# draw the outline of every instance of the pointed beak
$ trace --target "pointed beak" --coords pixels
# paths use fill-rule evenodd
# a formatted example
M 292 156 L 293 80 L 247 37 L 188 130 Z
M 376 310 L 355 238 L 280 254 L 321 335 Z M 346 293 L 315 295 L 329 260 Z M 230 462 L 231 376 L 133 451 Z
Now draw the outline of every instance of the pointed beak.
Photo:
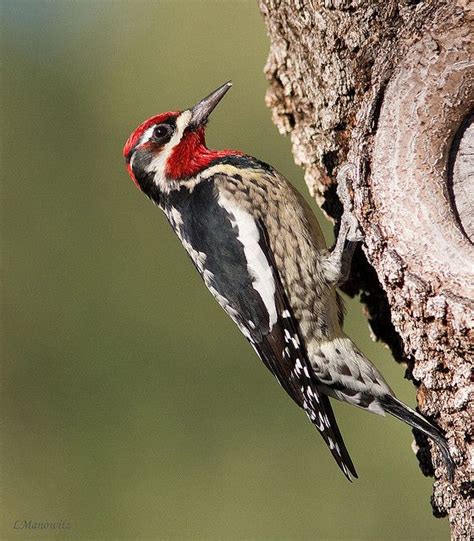
M 233 84 L 229 81 L 218 88 L 190 109 L 192 115 L 188 126 L 192 129 L 195 129 L 205 124 L 210 114 Z

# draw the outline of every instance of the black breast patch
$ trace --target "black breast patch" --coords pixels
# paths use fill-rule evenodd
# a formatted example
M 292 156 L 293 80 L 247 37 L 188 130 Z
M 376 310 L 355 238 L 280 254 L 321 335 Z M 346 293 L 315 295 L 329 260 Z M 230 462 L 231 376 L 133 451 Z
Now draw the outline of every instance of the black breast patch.
M 252 339 L 260 339 L 262 333 L 268 332 L 269 322 L 268 312 L 260 296 L 253 286 L 253 278 L 249 272 L 243 245 L 238 239 L 238 232 L 231 224 L 232 217 L 217 201 L 217 191 L 213 179 L 198 184 L 191 192 L 186 188 L 170 193 L 164 206 L 166 214 L 179 213 L 180 224 L 173 224 L 172 218 L 170 221 L 190 254 L 196 267 L 205 280 L 209 288 L 209 282 L 215 290 L 228 304 L 231 310 L 227 310 L 222 300 L 217 299 L 239 325 L 244 334 L 252 335 Z M 205 256 L 203 268 L 200 268 L 186 243 L 195 251 Z

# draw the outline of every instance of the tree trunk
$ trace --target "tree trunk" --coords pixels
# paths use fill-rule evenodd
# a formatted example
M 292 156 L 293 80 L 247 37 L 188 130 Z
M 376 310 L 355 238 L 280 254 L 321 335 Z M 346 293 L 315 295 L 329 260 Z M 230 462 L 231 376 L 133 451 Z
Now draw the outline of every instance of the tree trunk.
M 353 164 L 353 206 L 364 235 L 363 249 L 357 252 L 347 290 L 351 295 L 361 291 L 375 336 L 389 344 L 395 359 L 408 363 L 407 373 L 417 386 L 418 409 L 436 421 L 446 433 L 457 468 L 454 483 L 449 483 L 436 468 L 442 462 L 437 450 L 417 434 L 417 453 L 423 473 L 435 475 L 432 503 L 435 516 L 449 515 L 453 539 L 470 539 L 472 487 L 469 454 L 472 450 L 472 401 L 468 391 L 472 372 L 474 235 L 474 128 L 472 121 L 474 58 L 472 40 L 473 3 L 463 0 L 259 0 L 272 44 L 265 72 L 270 84 L 266 99 L 280 132 L 291 134 L 295 161 L 305 168 L 305 178 L 310 191 L 328 215 L 337 221 L 342 211 L 335 190 L 335 176 L 343 164 Z

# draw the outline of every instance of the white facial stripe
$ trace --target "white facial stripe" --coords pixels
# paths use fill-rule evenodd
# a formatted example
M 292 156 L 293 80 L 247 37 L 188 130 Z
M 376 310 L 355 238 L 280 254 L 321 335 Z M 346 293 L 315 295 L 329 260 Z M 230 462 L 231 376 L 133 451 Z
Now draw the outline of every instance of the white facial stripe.
M 218 201 L 219 205 L 226 209 L 233 218 L 231 221 L 233 227 L 237 226 L 238 232 L 238 240 L 242 243 L 247 263 L 248 270 L 253 279 L 252 283 L 253 287 L 259 294 L 267 310 L 269 317 L 269 329 L 272 329 L 277 320 L 277 313 L 275 301 L 275 285 L 272 270 L 264 253 L 259 243 L 260 235 L 254 219 L 250 214 L 242 209 L 236 204 L 222 196 L 220 196 Z
M 151 126 L 153 127 L 148 128 L 142 135 L 138 143 L 138 145 L 141 145 L 149 141 L 153 135 L 154 130 L 155 128 L 155 126 Z
M 166 163 L 174 148 L 181 140 L 183 134 L 191 119 L 192 115 L 191 111 L 187 110 L 181 113 L 177 119 L 175 132 L 169 142 L 165 146 L 161 153 L 151 161 L 146 170 L 154 173 L 154 182 L 163 192 L 169 192 L 170 188 L 165 176 Z M 144 137 L 151 130 L 147 130 L 143 136 Z

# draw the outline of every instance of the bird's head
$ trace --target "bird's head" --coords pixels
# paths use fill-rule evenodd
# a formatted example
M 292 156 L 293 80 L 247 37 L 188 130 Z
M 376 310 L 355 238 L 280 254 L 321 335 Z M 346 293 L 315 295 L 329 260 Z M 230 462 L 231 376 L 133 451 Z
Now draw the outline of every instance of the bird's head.
M 151 118 L 142 123 L 131 135 L 125 145 L 123 152 L 129 173 L 135 184 L 149 196 L 155 191 L 167 193 L 171 190 L 179 188 L 181 183 L 188 181 L 197 175 L 211 164 L 217 158 L 230 154 L 241 154 L 234 151 L 215 151 L 207 149 L 205 142 L 205 126 L 211 113 L 232 85 L 228 81 L 192 107 L 183 111 L 162 113 Z

